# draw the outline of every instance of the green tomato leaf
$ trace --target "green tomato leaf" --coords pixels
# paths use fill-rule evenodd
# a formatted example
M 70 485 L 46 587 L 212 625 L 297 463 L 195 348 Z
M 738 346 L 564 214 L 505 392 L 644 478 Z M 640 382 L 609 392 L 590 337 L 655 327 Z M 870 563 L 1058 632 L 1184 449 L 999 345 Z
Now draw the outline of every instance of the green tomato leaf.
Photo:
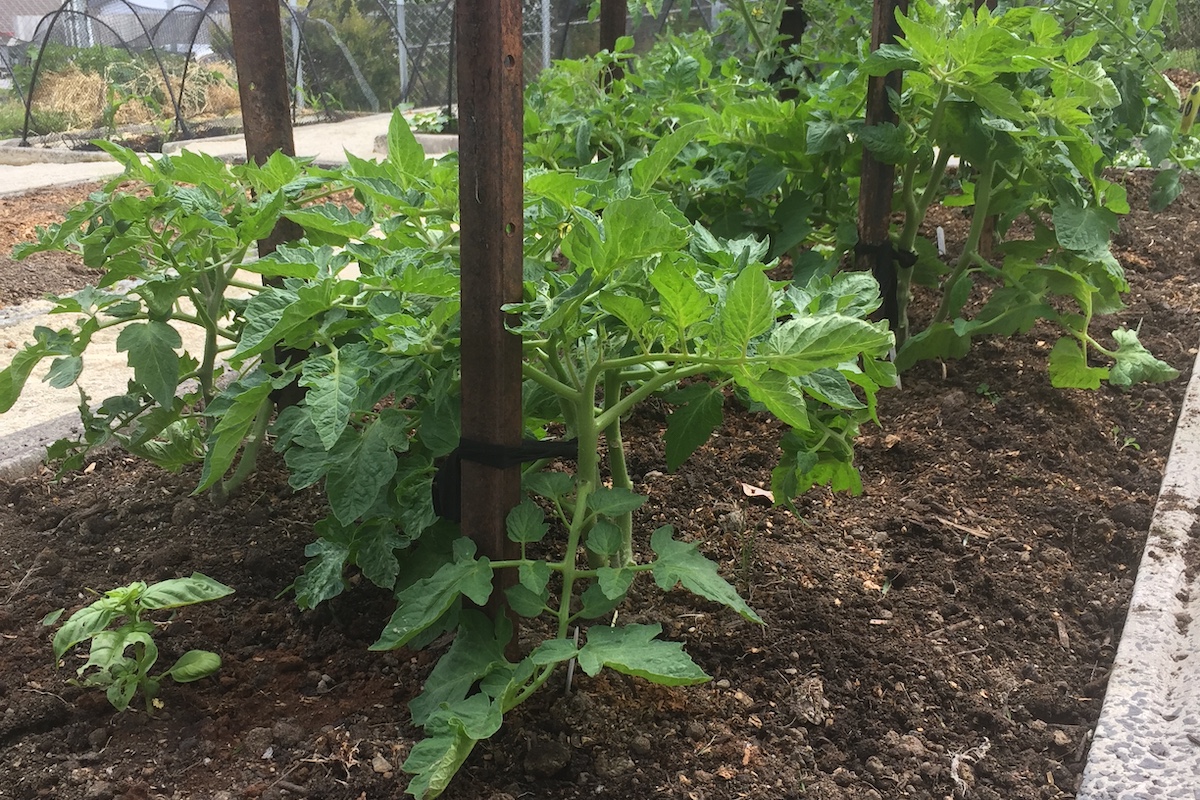
M 58 389 L 66 388 L 76 381 L 83 369 L 83 359 L 78 356 L 59 357 L 53 361 L 45 379 L 51 387 Z
M 597 582 L 605 596 L 610 599 L 617 600 L 624 598 L 636 576 L 636 572 L 628 568 L 617 569 L 609 567 L 600 567 L 597 571 Z
M 1073 338 L 1063 337 L 1057 341 L 1049 357 L 1048 367 L 1052 385 L 1056 388 L 1069 388 L 1095 390 L 1101 386 L 1102 381 L 1109 376 L 1109 370 L 1088 365 L 1085 356 L 1078 343 Z
M 907 48 L 897 44 L 883 44 L 869 55 L 861 67 L 862 71 L 871 76 L 883 76 L 895 71 L 903 71 L 920 69 L 921 63 L 912 56 Z
M 351 556 L 351 547 L 349 541 L 329 538 L 323 534 L 320 539 L 307 545 L 304 552 L 308 559 L 303 572 L 295 581 L 293 585 L 297 605 L 302 609 L 311 609 L 323 602 L 341 594 L 346 588 L 344 576 L 346 565 Z
M 444 704 L 453 705 L 466 699 L 473 685 L 496 670 L 509 666 L 504 655 L 505 641 L 500 641 L 494 625 L 479 611 L 464 611 L 460 618 L 460 624 L 453 643 L 447 652 L 441 657 L 425 682 L 424 691 L 410 702 L 409 707 L 414 725 L 425 726 Z
M 865 127 L 859 130 L 858 137 L 868 151 L 880 162 L 893 165 L 905 163 L 912 155 L 905 131 L 892 122 L 884 122 L 878 124 Z
M 528 491 L 551 500 L 557 500 L 565 497 L 574 490 L 574 478 L 567 473 L 552 471 L 540 471 L 525 474 L 522 479 L 524 488 Z
M 667 469 L 673 472 L 699 447 L 706 442 L 723 420 L 724 394 L 707 383 L 696 383 L 678 392 L 668 395 L 667 400 L 678 405 L 668 418 L 665 437 Z
M 358 383 L 365 373 L 353 359 L 343 359 L 339 351 L 335 350 L 330 353 L 318 356 L 310 356 L 304 360 L 302 373 L 299 381 L 300 385 L 310 389 L 305 396 L 305 405 L 309 409 L 317 434 L 326 450 L 331 450 L 345 431 L 348 424 L 351 410 L 359 392 Z
M 657 585 L 666 592 L 678 585 L 697 595 L 729 607 L 748 620 L 759 623 L 764 622 L 751 607 L 739 596 L 734 588 L 718 574 L 717 565 L 703 556 L 699 551 L 697 544 L 677 541 L 672 538 L 673 529 L 669 526 L 659 527 L 652 535 L 651 546 L 658 558 L 653 564 L 653 574 Z
M 775 321 L 775 309 L 770 281 L 760 267 L 751 267 L 742 271 L 734 281 L 717 312 L 718 326 L 724 346 L 733 352 L 744 353 L 748 347 L 751 340 L 771 329 Z
M 418 176 L 427 174 L 428 170 L 424 148 L 416 139 L 402 111 L 395 110 L 389 124 L 387 139 L 387 161 L 401 173 Z
M 588 629 L 586 645 L 578 652 L 578 664 L 588 676 L 596 676 L 605 666 L 624 674 L 641 677 L 656 683 L 673 686 L 698 684 L 710 679 L 683 650 L 679 643 L 662 641 L 655 638 L 661 633 L 661 625 L 632 624 L 621 628 L 594 626 Z
M 1150 206 L 1152 211 L 1159 212 L 1165 209 L 1179 197 L 1183 190 L 1180 169 L 1172 168 L 1160 171 L 1153 182 Z M 3 410 L 2 404 L 0 410 Z
M 398 461 L 388 444 L 381 426 L 372 426 L 353 449 L 331 466 L 326 474 L 326 488 L 331 509 L 340 523 L 349 525 L 364 514 L 374 505 L 397 471 Z
M 632 171 L 633 188 L 636 193 L 644 193 L 654 186 L 686 146 L 692 142 L 707 124 L 699 120 L 685 124 L 659 140 L 649 155 L 634 164 Z
M 743 369 L 735 373 L 735 381 L 749 392 L 751 399 L 764 405 L 771 414 L 793 428 L 807 430 L 810 426 L 808 415 L 808 406 L 802 389 L 795 379 L 778 371 L 770 370 L 758 376 Z
M 697 322 L 707 321 L 711 315 L 711 297 L 699 289 L 692 278 L 683 274 L 675 264 L 668 260 L 663 260 L 649 276 L 650 284 L 658 291 L 662 315 L 680 331 L 684 331 Z
M 1120 387 L 1143 382 L 1155 383 L 1176 379 L 1180 374 L 1178 370 L 1153 356 L 1140 342 L 1136 331 L 1125 329 L 1113 330 L 1112 336 L 1119 346 L 1115 356 L 1116 362 L 1110 371 L 1109 382 Z
M 488 559 L 473 559 L 474 545 L 467 540 L 468 547 L 462 547 L 460 538 L 455 544 L 456 554 L 455 562 L 442 565 L 432 576 L 417 581 L 397 595 L 397 607 L 377 642 L 371 645 L 370 650 L 387 650 L 399 648 L 440 619 L 458 599 L 460 595 L 465 595 L 478 605 L 484 605 L 491 593 L 493 571 Z
M 545 536 L 549 529 L 543 510 L 535 503 L 527 498 L 508 512 L 506 520 L 506 530 L 509 539 L 515 542 L 524 543 L 532 543 L 540 541 Z
M 587 499 L 588 508 L 600 516 L 615 517 L 639 509 L 649 498 L 621 487 L 600 487 L 590 494 Z
M 600 556 L 609 557 L 616 555 L 621 549 L 624 537 L 619 526 L 607 519 L 599 519 L 588 533 L 585 544 L 588 550 Z
M 180 334 L 166 322 L 152 320 L 147 322 L 136 322 L 126 325 L 119 334 L 116 341 L 116 350 L 128 353 L 127 360 L 134 373 L 135 378 L 160 405 L 169 406 L 173 401 L 179 380 L 180 359 L 175 350 L 183 345 Z
M 1082 207 L 1061 201 L 1054 209 L 1053 218 L 1057 240 L 1066 249 L 1081 252 L 1094 252 L 1107 248 L 1111 235 L 1118 230 L 1118 216 L 1107 209 L 1090 207 Z

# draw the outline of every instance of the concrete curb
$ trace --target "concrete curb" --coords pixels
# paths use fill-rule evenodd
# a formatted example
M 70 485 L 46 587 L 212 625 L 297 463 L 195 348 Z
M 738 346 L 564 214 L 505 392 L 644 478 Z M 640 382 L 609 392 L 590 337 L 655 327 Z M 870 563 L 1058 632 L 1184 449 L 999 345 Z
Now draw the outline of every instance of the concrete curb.
M 56 441 L 68 438 L 77 438 L 83 429 L 79 413 L 75 412 L 35 425 L 0 438 L 0 480 L 12 480 L 33 473 L 45 460 L 47 448 Z
M 25 166 L 33 164 L 68 164 L 94 162 L 113 162 L 112 156 L 102 151 L 76 151 L 57 148 L 0 146 L 0 165 L 13 166 Z
M 1193 620 L 1192 599 L 1200 599 L 1200 468 L 1200 359 L 1198 355 L 1184 401 L 1114 664 L 1077 800 L 1200 799 L 1200 638 L 1200 620 Z

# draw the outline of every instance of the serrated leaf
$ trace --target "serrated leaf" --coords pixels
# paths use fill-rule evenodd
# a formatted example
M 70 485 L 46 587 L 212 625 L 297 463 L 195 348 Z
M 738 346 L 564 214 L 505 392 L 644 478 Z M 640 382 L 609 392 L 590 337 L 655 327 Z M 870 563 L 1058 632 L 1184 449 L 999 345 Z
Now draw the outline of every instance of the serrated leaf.
M 599 567 L 597 571 L 597 582 L 605 596 L 613 600 L 624 598 L 636 576 L 636 572 L 628 568 Z
M 540 592 L 532 591 L 522 584 L 515 584 L 505 589 L 505 598 L 510 608 L 519 615 L 529 618 L 535 618 L 546 611 L 549 600 L 549 592 L 544 589 Z
M 808 407 L 802 390 L 793 378 L 772 369 L 758 376 L 745 370 L 739 370 L 735 375 L 737 383 L 749 392 L 751 399 L 764 405 L 771 414 L 793 428 L 807 429 L 811 426 L 808 417 Z
M 538 666 L 546 666 L 552 664 L 565 662 L 577 656 L 579 648 L 573 642 L 563 639 L 548 639 L 539 644 L 528 657 L 529 661 Z
M 1180 374 L 1178 370 L 1153 356 L 1140 342 L 1136 331 L 1125 329 L 1117 329 L 1112 332 L 1112 336 L 1119 345 L 1115 355 L 1115 364 L 1110 370 L 1109 380 L 1113 385 L 1126 386 L 1143 382 L 1155 383 L 1176 379 Z
M 206 442 L 204 463 L 196 493 L 206 490 L 217 483 L 229 470 L 254 422 L 260 413 L 270 413 L 263 407 L 269 400 L 272 385 L 261 371 L 256 371 L 232 384 L 210 403 L 206 413 L 217 420 L 210 432 Z
M 880 162 L 893 165 L 905 163 L 912 156 L 905 131 L 890 121 L 861 128 L 858 133 L 858 137 L 866 149 Z
M 339 459 L 326 473 L 326 488 L 331 509 L 338 520 L 348 526 L 368 511 L 376 502 L 384 488 L 388 486 L 398 467 L 397 458 L 388 445 L 380 428 L 372 425 L 351 453 Z
M 651 547 L 659 558 L 653 563 L 653 573 L 656 584 L 666 592 L 678 585 L 697 595 L 729 607 L 748 620 L 759 623 L 764 622 L 751 607 L 739 596 L 734 588 L 718 574 L 717 565 L 703 556 L 699 551 L 696 544 L 677 541 L 672 538 L 673 529 L 669 526 L 663 526 L 654 531 L 651 538 Z
M 309 411 L 319 439 L 326 450 L 331 450 L 346 430 L 352 407 L 358 395 L 358 382 L 364 373 L 361 367 L 352 360 L 343 359 L 336 349 L 329 354 L 305 358 L 299 384 L 309 389 L 304 402 Z
M 724 394 L 707 383 L 697 383 L 667 399 L 671 402 L 680 403 L 668 417 L 665 438 L 665 452 L 668 471 L 674 471 L 699 447 L 705 443 L 723 420 Z
M 683 650 L 679 643 L 662 641 L 655 638 L 661 633 L 661 625 L 632 624 L 621 628 L 594 626 L 588 629 L 586 645 L 578 652 L 579 667 L 590 676 L 596 676 L 605 666 L 624 674 L 641 677 L 656 683 L 673 686 L 698 684 L 710 679 Z
M 515 542 L 524 543 L 532 543 L 541 541 L 549 530 L 549 525 L 545 520 L 544 511 L 536 504 L 527 498 L 522 500 L 520 504 L 511 509 L 506 518 L 506 531 L 509 539 Z
M 508 666 L 504 653 L 505 642 L 499 641 L 494 625 L 479 611 L 464 611 L 453 643 L 428 676 L 423 691 L 409 703 L 413 724 L 425 726 L 444 703 L 452 705 L 465 699 L 474 684 L 495 670 Z
M 661 314 L 680 331 L 686 331 L 691 325 L 708 319 L 711 314 L 711 299 L 697 287 L 695 281 L 682 273 L 675 264 L 668 260 L 663 260 L 649 276 L 650 284 L 659 292 Z
M 1052 385 L 1056 388 L 1069 388 L 1095 390 L 1099 388 L 1103 380 L 1108 377 L 1109 370 L 1088 365 L 1084 354 L 1076 341 L 1068 337 L 1063 337 L 1057 341 L 1049 356 L 1048 367 Z
M 697 120 L 684 125 L 659 140 L 648 156 L 635 163 L 632 170 L 633 189 L 639 193 L 643 193 L 650 189 L 671 165 L 682 150 L 693 141 L 705 125 L 703 121 Z
M 883 76 L 895 71 L 902 71 L 919 69 L 921 65 L 919 61 L 912 56 L 908 49 L 896 44 L 883 44 L 871 53 L 864 62 L 861 69 L 869 76 Z
M 426 173 L 426 155 L 423 147 L 416 139 L 405 116 L 399 109 L 393 112 L 389 125 L 387 137 L 387 161 L 402 173 L 413 175 L 421 175 Z
M 623 534 L 619 526 L 607 519 L 601 519 L 596 521 L 593 527 L 588 533 L 586 541 L 586 546 L 588 550 L 598 555 L 609 557 L 619 553 L 623 544 Z
M 770 282 L 760 267 L 751 267 L 742 271 L 734 281 L 718 311 L 718 327 L 722 336 L 722 343 L 732 351 L 745 352 L 751 340 L 769 330 L 774 324 L 775 310 Z
M 355 555 L 353 559 L 362 571 L 363 575 L 375 585 L 385 589 L 393 589 L 399 570 L 399 562 L 395 551 L 405 546 L 406 542 L 398 534 L 394 524 L 386 520 L 375 520 L 368 524 L 357 527 L 354 536 Z
M 438 733 L 427 736 L 412 747 L 401 769 L 414 776 L 405 791 L 419 800 L 434 798 L 442 793 L 475 746 L 476 740 L 467 735 L 461 724 L 447 724 Z
M 432 576 L 417 581 L 397 595 L 397 607 L 378 640 L 369 649 L 377 651 L 395 649 L 402 646 L 440 619 L 458 599 L 460 595 L 465 595 L 478 605 L 484 605 L 491 593 L 493 571 L 487 558 L 478 560 L 466 555 L 440 567 Z
M 350 544 L 345 541 L 331 539 L 323 537 L 307 545 L 304 552 L 309 559 L 305 564 L 303 573 L 297 577 L 293 585 L 297 606 L 302 609 L 311 609 L 323 602 L 341 594 L 346 588 L 344 573 L 351 554 Z
M 588 509 L 601 516 L 614 517 L 631 512 L 642 506 L 649 498 L 622 487 L 599 487 L 588 496 L 587 501 Z
M 567 473 L 551 471 L 539 471 L 525 474 L 522 479 L 523 485 L 526 490 L 552 500 L 562 499 L 574 490 L 574 478 Z
M 180 359 L 175 350 L 183 345 L 179 332 L 166 323 L 156 319 L 146 322 L 134 322 L 123 327 L 116 340 L 116 351 L 128 353 L 127 360 L 134 373 L 135 378 L 158 404 L 168 405 L 172 403 L 179 381 Z
M 774 328 L 758 355 L 770 359 L 772 369 L 791 375 L 799 375 L 857 360 L 860 354 L 883 355 L 893 344 L 892 334 L 882 327 L 854 317 L 832 314 L 815 317 L 797 317 Z
M 1118 217 L 1112 212 L 1104 208 L 1082 207 L 1061 201 L 1054 209 L 1053 218 L 1057 240 L 1066 249 L 1081 252 L 1094 252 L 1108 247 L 1110 236 L 1118 230 Z
M 78 356 L 59 357 L 53 361 L 45 379 L 50 386 L 57 389 L 63 389 L 73 384 L 82 372 L 83 366 L 83 359 Z

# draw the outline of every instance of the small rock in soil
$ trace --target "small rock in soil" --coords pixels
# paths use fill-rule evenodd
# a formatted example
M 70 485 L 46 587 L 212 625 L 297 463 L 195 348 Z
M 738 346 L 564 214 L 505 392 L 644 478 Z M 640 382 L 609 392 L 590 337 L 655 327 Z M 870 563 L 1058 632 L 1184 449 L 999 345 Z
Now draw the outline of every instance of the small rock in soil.
M 1146 531 L 1149 527 L 1151 512 L 1148 507 L 1139 503 L 1132 502 L 1122 504 L 1112 509 L 1111 518 L 1116 522 L 1138 531 Z
M 115 793 L 113 784 L 107 781 L 99 780 L 88 785 L 85 791 L 84 800 L 111 800 Z
M 593 764 L 596 774 L 603 778 L 612 779 L 634 772 L 635 764 L 628 756 L 621 754 L 610 756 L 601 751 L 595 756 Z
M 694 741 L 700 741 L 706 737 L 706 729 L 702 724 L 696 721 L 690 721 L 685 725 L 684 732 L 686 737 Z
M 649 754 L 652 750 L 652 743 L 648 737 L 639 734 L 632 740 L 630 745 L 632 750 L 635 754 L 643 756 Z
M 90 746 L 95 750 L 100 750 L 104 748 L 108 741 L 110 736 L 109 731 L 105 728 L 97 728 L 89 733 L 87 739 Z
M 530 750 L 525 761 L 525 768 L 531 774 L 538 777 L 552 777 L 567 767 L 570 761 L 571 755 L 570 749 L 564 744 L 556 740 L 540 741 L 535 741 L 530 742 Z

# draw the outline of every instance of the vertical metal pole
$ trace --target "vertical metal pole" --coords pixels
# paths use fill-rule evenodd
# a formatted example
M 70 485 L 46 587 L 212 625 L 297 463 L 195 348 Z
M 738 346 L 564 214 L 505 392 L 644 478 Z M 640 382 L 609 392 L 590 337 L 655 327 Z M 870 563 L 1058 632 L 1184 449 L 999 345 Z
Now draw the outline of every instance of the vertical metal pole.
M 522 433 L 521 384 L 521 339 L 506 330 L 501 305 L 521 300 L 523 249 L 523 53 L 521 0 L 458 0 L 456 11 L 459 123 L 462 385 L 462 437 L 479 443 L 510 447 L 519 446 Z M 497 469 L 466 460 L 462 465 L 462 531 L 476 541 L 480 553 L 493 560 L 519 558 L 519 548 L 507 539 L 504 519 L 519 500 L 520 468 Z M 516 582 L 515 569 L 499 572 L 488 610 L 493 616 L 501 612 L 504 588 Z
M 299 110 L 304 110 L 305 104 L 303 62 L 301 58 L 301 29 L 298 17 L 298 7 L 294 4 L 289 4 L 289 15 L 292 50 L 292 60 L 295 72 L 295 107 Z
M 542 18 L 542 65 L 543 69 L 549 68 L 551 64 L 551 45 L 552 11 L 551 0 L 542 0 L 541 8 Z
M 407 101 L 409 77 L 408 72 L 408 54 L 406 24 L 406 15 L 405 0 L 396 0 L 396 22 L 398 45 L 399 73 L 400 85 L 400 102 Z
M 890 247 L 890 220 L 895 178 L 895 166 L 879 162 L 865 147 L 862 157 L 858 218 L 860 253 L 856 260 L 859 269 L 872 271 L 880 285 L 883 301 L 883 313 L 895 331 L 899 322 L 897 265 Z M 871 77 L 868 82 L 865 121 L 868 126 L 898 120 L 888 100 L 889 89 L 899 93 L 902 85 L 903 72 L 895 71 L 883 76 Z M 881 45 L 894 42 L 900 31 L 896 19 L 896 11 L 907 12 L 908 0 L 875 0 L 872 26 L 872 50 L 878 49 Z

